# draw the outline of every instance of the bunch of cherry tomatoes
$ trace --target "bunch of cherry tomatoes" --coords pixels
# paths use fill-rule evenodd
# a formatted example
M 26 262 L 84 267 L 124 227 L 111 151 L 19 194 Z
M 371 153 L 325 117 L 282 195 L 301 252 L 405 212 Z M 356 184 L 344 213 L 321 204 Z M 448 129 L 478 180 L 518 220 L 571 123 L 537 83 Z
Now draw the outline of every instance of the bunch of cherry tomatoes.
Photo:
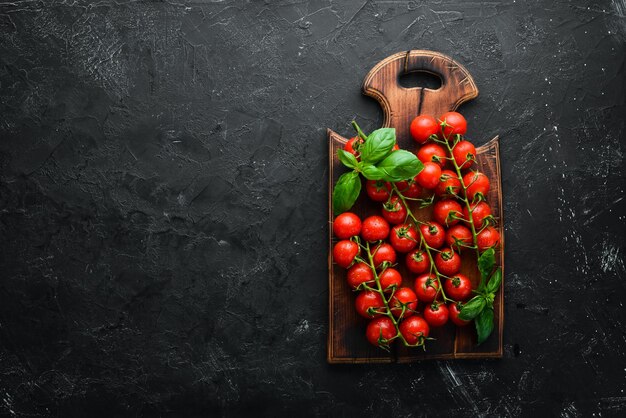
M 466 326 L 469 322 L 458 317 L 464 303 L 473 296 L 471 279 L 461 273 L 461 252 L 468 251 L 479 253 L 498 244 L 500 237 L 486 197 L 490 186 L 488 176 L 474 169 L 476 150 L 473 144 L 463 138 L 467 128 L 466 118 L 456 112 L 449 112 L 437 118 L 422 114 L 413 120 L 410 127 L 411 136 L 420 146 L 416 153 L 424 167 L 414 179 L 395 183 L 367 180 L 365 189 L 370 200 L 380 203 L 380 214 L 362 219 L 352 212 L 344 212 L 335 218 L 332 228 L 338 241 L 333 247 L 333 259 L 336 264 L 347 269 L 346 279 L 350 287 L 357 292 L 355 303 L 357 313 L 369 321 L 365 336 L 374 345 L 387 349 L 394 340 L 399 339 L 407 346 L 424 346 L 432 327 L 440 327 L 450 321 L 457 326 Z M 419 202 L 422 207 L 433 204 L 432 219 L 427 221 L 417 220 L 410 208 L 410 202 Z M 348 141 L 344 149 L 359 158 L 359 147 L 363 140 L 357 136 Z M 413 287 L 405 286 L 403 277 L 396 267 L 403 262 L 411 275 Z

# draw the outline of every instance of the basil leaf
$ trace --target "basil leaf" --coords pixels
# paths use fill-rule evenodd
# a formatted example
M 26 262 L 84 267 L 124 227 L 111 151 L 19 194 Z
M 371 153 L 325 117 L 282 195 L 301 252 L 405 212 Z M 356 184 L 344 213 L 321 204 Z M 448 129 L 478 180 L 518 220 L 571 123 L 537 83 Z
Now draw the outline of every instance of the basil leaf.
M 346 211 L 352 207 L 360 194 L 361 186 L 361 181 L 358 172 L 352 170 L 351 172 L 345 173 L 340 176 L 334 188 L 332 197 L 333 205 L 333 210 L 336 215 Z
M 467 321 L 471 320 L 475 318 L 482 312 L 485 307 L 486 303 L 485 299 L 481 296 L 476 296 L 463 305 L 459 314 L 459 318 Z
M 367 138 L 364 145 L 361 150 L 361 158 L 363 161 L 375 164 L 385 158 L 392 150 L 396 142 L 395 128 L 382 128 L 372 132 Z
M 498 267 L 487 283 L 486 291 L 490 293 L 496 293 L 499 288 L 501 284 L 502 280 L 502 271 L 500 267 Z
M 405 150 L 398 150 L 394 151 L 376 166 L 385 174 L 384 180 L 395 182 L 414 178 L 423 168 L 423 163 L 417 158 L 415 154 Z
M 364 177 L 369 180 L 380 180 L 385 177 L 385 173 L 379 169 L 375 165 L 368 163 L 361 163 L 359 168 Z
M 344 150 L 339 149 L 337 152 L 340 161 L 347 167 L 353 169 L 358 165 L 358 162 L 355 156 L 351 153 Z
M 484 309 L 481 313 L 475 320 L 475 325 L 477 333 L 477 341 L 478 345 L 484 342 L 491 334 L 493 330 L 494 326 L 494 313 L 493 309 L 489 308 L 490 309 Z
M 485 282 L 492 272 L 495 265 L 495 252 L 493 248 L 489 248 L 481 254 L 478 260 L 478 268 L 481 274 L 481 280 L 479 286 L 479 291 L 483 291 L 485 287 Z

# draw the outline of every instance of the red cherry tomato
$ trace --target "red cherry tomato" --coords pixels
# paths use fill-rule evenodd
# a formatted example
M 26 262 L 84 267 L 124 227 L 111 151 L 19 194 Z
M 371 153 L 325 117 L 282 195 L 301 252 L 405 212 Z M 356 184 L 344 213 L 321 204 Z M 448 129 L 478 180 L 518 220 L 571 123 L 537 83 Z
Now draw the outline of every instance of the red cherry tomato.
M 423 273 L 429 269 L 430 265 L 430 260 L 428 256 L 424 251 L 419 249 L 415 249 L 407 254 L 406 259 L 406 263 L 408 270 L 413 273 L 418 274 Z
M 399 329 L 402 335 L 408 343 L 414 345 L 418 343 L 422 339 L 428 337 L 429 333 L 429 327 L 427 323 L 421 316 L 414 315 L 402 321 L 399 326 Z
M 422 163 L 431 162 L 437 163 L 441 168 L 447 163 L 446 156 L 446 152 L 443 147 L 435 143 L 430 143 L 421 147 L 417 153 L 417 157 Z
M 333 231 L 335 235 L 340 239 L 347 239 L 355 235 L 359 235 L 361 230 L 361 221 L 359 217 L 353 213 L 349 212 L 345 212 L 336 217 L 333 224 Z
M 440 180 L 441 174 L 441 168 L 438 164 L 431 162 L 425 162 L 422 170 L 416 177 L 418 184 L 422 187 L 426 189 L 434 189 L 438 184 Z
M 445 232 L 443 227 L 439 223 L 431 221 L 425 224 L 420 224 L 420 230 L 426 242 L 430 247 L 438 249 L 443 246 L 445 239 Z
M 413 198 L 418 198 L 421 193 L 422 193 L 422 189 L 414 179 L 409 181 L 403 181 L 395 183 L 397 188 L 404 197 Z
M 459 301 L 458 303 L 450 303 L 448 304 L 449 316 L 450 321 L 456 325 L 460 327 L 468 325 L 471 321 L 464 320 L 459 318 L 459 316 L 462 305 Z
M 355 305 L 358 314 L 366 318 L 378 317 L 382 314 L 385 305 L 380 293 L 374 291 L 366 290 L 359 293 L 356 298 Z
M 473 246 L 473 237 L 470 229 L 464 225 L 458 224 L 451 227 L 446 231 L 446 235 L 445 240 L 446 244 L 451 247 L 455 247 L 460 250 L 464 247 L 457 242 L 458 241 L 468 246 Z
M 500 240 L 500 236 L 498 230 L 493 227 L 489 226 L 480 231 L 477 235 L 477 245 L 479 250 L 483 251 L 491 247 L 494 247 L 498 245 Z
M 441 127 L 441 130 L 443 137 L 449 140 L 453 140 L 455 135 L 464 135 L 467 130 L 467 124 L 466 120 L 460 113 L 456 112 L 448 112 L 439 117 L 440 121 L 445 125 Z
M 472 288 L 471 281 L 468 277 L 459 273 L 454 275 L 451 279 L 446 280 L 443 285 L 446 296 L 456 301 L 463 301 L 468 300 L 472 293 Z
M 474 203 L 470 205 L 472 212 L 472 219 L 476 228 L 482 228 L 483 224 L 485 218 L 491 215 L 491 209 L 488 203 L 484 201 L 479 201 L 481 202 Z M 469 220 L 469 216 L 467 206 L 463 207 L 463 213 L 464 219 Z
M 347 276 L 347 282 L 353 289 L 357 289 L 362 283 L 374 284 L 374 275 L 371 268 L 368 264 L 361 262 L 354 264 L 354 265 L 348 269 Z
M 462 208 L 460 204 L 455 200 L 449 199 L 445 199 L 439 201 L 434 204 L 433 209 L 433 219 L 437 222 L 444 225 L 449 226 L 457 224 L 462 217 Z
M 400 273 L 396 269 L 390 268 L 386 268 L 379 276 L 379 280 L 381 287 L 384 291 L 390 291 L 396 289 L 400 287 L 402 283 L 402 278 Z
M 389 201 L 383 204 L 383 208 L 382 213 L 383 217 L 391 224 L 396 225 L 402 223 L 406 220 L 407 215 L 407 211 L 401 200 L 397 196 L 393 196 Z
M 486 197 L 489 190 L 490 184 L 489 180 L 486 175 L 480 172 L 468 172 L 463 178 L 463 182 L 466 188 L 467 197 L 471 202 L 475 197 L 479 193 Z
M 374 249 L 373 254 L 373 261 L 376 268 L 380 268 L 383 262 L 387 262 L 390 266 L 396 262 L 396 252 L 390 244 L 386 243 L 382 243 Z
M 407 224 L 400 224 L 402 225 L 397 225 L 392 228 L 389 239 L 391 244 L 396 251 L 402 253 L 406 253 L 410 251 L 416 247 L 418 243 L 418 237 L 417 233 L 413 227 Z
M 393 295 L 390 302 L 390 308 L 393 315 L 397 318 L 406 318 L 414 314 L 414 312 L 417 307 L 417 297 L 415 293 L 411 289 L 407 287 L 403 287 L 398 289 Z M 403 312 L 403 306 L 405 307 Z
M 476 156 L 476 150 L 473 144 L 468 141 L 464 140 L 457 143 L 452 150 L 452 154 L 457 165 L 462 169 L 466 169 L 470 168 L 475 160 Z
M 363 140 L 359 137 L 357 136 L 352 138 L 345 144 L 344 149 L 346 151 L 353 154 L 354 156 L 358 158 L 360 154 L 359 150 L 361 145 L 363 144 Z
M 438 196 L 450 196 L 457 195 L 461 189 L 461 182 L 457 176 L 453 171 L 449 170 L 443 170 L 438 183 L 435 189 L 435 194 Z
M 435 255 L 434 260 L 438 272 L 446 276 L 451 276 L 455 274 L 460 270 L 461 264 L 461 257 L 455 252 L 449 248 L 443 250 Z
M 344 268 L 348 268 L 354 259 L 360 252 L 358 244 L 352 241 L 347 240 L 343 240 L 336 243 L 333 249 L 333 259 L 336 264 Z
M 366 190 L 367 194 L 372 201 L 382 202 L 387 201 L 390 195 L 391 186 L 389 182 L 387 182 L 380 180 L 368 180 L 366 183 Z
M 361 236 L 365 241 L 372 242 L 386 239 L 389 234 L 390 227 L 388 223 L 385 219 L 380 216 L 370 216 L 363 221 L 361 231 Z
M 439 283 L 436 278 L 434 274 L 427 273 L 417 277 L 415 281 L 415 292 L 418 299 L 423 302 L 428 303 L 433 302 L 437 294 L 439 287 Z
M 445 304 L 437 302 L 433 302 L 433 303 L 425 307 L 423 313 L 424 318 L 430 327 L 439 327 L 444 325 L 447 323 L 449 315 L 448 309 Z
M 413 119 L 410 126 L 410 131 L 411 135 L 416 142 L 423 144 L 429 139 L 431 135 L 436 135 L 439 131 L 439 124 L 437 120 L 433 117 L 429 115 L 420 115 Z
M 366 331 L 366 337 L 371 344 L 375 346 L 383 346 L 385 347 L 389 345 L 390 341 L 396 334 L 396 329 L 393 323 L 389 317 L 385 316 L 383 317 L 376 318 L 369 322 Z

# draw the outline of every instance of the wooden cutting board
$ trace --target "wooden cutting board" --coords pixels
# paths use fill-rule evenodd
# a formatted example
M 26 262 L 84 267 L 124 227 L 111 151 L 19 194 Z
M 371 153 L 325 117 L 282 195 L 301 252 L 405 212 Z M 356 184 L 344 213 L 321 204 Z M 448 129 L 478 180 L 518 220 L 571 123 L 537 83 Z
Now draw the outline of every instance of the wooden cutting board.
M 418 148 L 409 133 L 410 121 L 419 114 L 428 114 L 436 117 L 448 111 L 454 110 L 462 103 L 477 97 L 478 90 L 469 72 L 461 65 L 449 57 L 439 53 L 425 50 L 414 50 L 397 53 L 384 59 L 371 70 L 364 80 L 363 89 L 364 94 L 375 98 L 383 108 L 384 116 L 383 127 L 396 127 L 397 141 L 401 148 L 414 151 Z M 437 340 L 427 343 L 427 350 L 406 347 L 395 343 L 390 353 L 369 344 L 365 337 L 366 320 L 357 314 L 354 305 L 355 295 L 346 282 L 346 270 L 333 263 L 331 250 L 336 241 L 329 227 L 329 330 L 327 346 L 327 359 L 329 363 L 400 363 L 428 359 L 489 358 L 502 357 L 503 339 L 504 281 L 494 300 L 494 316 L 495 326 L 492 334 L 481 346 L 476 346 L 476 333 L 473 324 L 459 329 L 449 322 L 445 327 L 431 329 L 431 336 Z M 477 163 L 475 167 L 489 177 L 491 188 L 487 197 L 501 237 L 501 245 L 495 256 L 504 272 L 504 238 L 498 136 L 477 149 Z M 328 129 L 329 145 L 329 197 L 328 210 L 330 226 L 333 220 L 332 201 L 331 197 L 336 180 L 345 170 L 337 156 L 337 150 L 342 149 L 347 139 Z M 421 87 L 406 88 L 399 85 L 399 76 L 413 72 L 428 72 L 441 78 L 441 87 L 435 90 Z M 364 218 L 381 212 L 381 204 L 368 199 L 364 190 L 351 211 Z M 461 272 L 469 276 L 475 288 L 480 280 L 474 253 L 462 255 Z M 403 255 L 399 254 L 397 270 L 403 275 L 403 286 L 414 287 L 415 276 L 405 268 Z M 419 220 L 431 219 L 432 206 L 424 209 L 412 208 Z M 419 311 L 424 306 L 420 302 Z

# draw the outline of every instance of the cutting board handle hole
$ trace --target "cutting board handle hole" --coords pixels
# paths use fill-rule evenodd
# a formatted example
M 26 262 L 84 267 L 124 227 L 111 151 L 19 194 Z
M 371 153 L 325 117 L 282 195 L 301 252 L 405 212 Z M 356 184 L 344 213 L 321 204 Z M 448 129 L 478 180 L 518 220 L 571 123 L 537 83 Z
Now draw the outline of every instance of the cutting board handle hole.
M 398 80 L 399 85 L 405 88 L 425 88 L 429 89 L 434 90 L 441 88 L 442 84 L 442 80 L 438 75 L 425 71 L 412 71 L 399 75 Z

